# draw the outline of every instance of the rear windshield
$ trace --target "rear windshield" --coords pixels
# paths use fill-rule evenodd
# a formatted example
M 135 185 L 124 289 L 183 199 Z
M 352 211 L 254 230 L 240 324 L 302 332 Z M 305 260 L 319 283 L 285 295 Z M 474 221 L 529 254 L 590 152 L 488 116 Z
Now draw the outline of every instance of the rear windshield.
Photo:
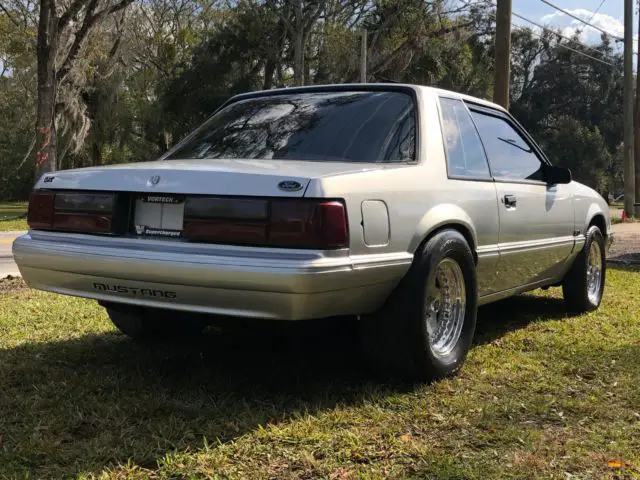
M 196 135 L 169 155 L 166 159 L 262 159 L 361 162 L 404 162 L 415 160 L 416 113 L 412 97 L 405 93 L 381 91 L 364 91 L 360 92 L 331 92 L 284 94 L 254 98 L 232 103 L 208 120 L 199 130 Z

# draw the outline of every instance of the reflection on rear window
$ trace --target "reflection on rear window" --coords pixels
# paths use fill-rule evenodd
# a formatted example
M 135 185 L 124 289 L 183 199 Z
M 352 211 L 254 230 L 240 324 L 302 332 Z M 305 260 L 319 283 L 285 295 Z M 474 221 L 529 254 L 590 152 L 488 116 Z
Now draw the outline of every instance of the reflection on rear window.
M 404 162 L 415 160 L 416 114 L 412 96 L 401 92 L 365 91 L 361 92 L 329 92 L 286 94 L 249 99 L 233 103 L 219 112 L 202 126 L 195 136 L 171 154 L 167 159 L 262 159 L 367 162 Z

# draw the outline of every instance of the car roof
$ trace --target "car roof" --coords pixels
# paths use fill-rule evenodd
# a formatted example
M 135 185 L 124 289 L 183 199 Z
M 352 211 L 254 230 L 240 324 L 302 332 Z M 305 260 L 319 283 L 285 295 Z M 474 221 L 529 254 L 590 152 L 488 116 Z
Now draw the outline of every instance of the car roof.
M 407 90 L 422 91 L 451 98 L 455 98 L 502 111 L 507 111 L 502 107 L 492 102 L 479 98 L 453 91 L 415 84 L 393 83 L 349 83 L 347 84 L 331 84 L 289 87 L 266 90 L 255 91 L 237 95 L 231 98 L 227 103 L 233 102 L 247 98 L 253 98 L 268 95 L 274 95 L 288 93 L 295 93 L 331 91 L 364 90 L 362 89 L 379 90 Z
M 420 86 L 420 88 L 431 91 L 438 95 L 456 98 L 480 105 L 506 112 L 506 110 L 501 106 L 497 104 L 490 101 L 469 95 L 464 94 L 443 89 L 432 87 Z

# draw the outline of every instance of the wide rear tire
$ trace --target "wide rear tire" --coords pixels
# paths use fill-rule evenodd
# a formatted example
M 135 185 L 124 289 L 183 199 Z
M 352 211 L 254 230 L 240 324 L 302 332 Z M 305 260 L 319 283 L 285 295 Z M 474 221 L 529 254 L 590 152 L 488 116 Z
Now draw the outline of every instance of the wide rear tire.
M 439 232 L 429 239 L 417 254 L 411 269 L 379 312 L 361 318 L 361 336 L 363 351 L 368 358 L 381 372 L 410 381 L 430 381 L 453 375 L 462 365 L 472 344 L 477 316 L 477 285 L 475 264 L 471 250 L 464 237 L 455 230 L 448 229 Z
M 137 341 L 164 340 L 199 335 L 208 324 L 202 318 L 176 311 L 117 305 L 103 305 L 113 324 L 124 334 Z

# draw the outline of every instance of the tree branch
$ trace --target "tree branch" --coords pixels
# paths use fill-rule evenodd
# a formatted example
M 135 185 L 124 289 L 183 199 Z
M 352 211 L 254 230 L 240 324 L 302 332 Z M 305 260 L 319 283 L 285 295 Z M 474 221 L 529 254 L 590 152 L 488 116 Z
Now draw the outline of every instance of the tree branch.
M 126 12 L 123 13 L 120 19 L 116 21 L 116 30 L 118 35 L 108 54 L 108 58 L 111 62 L 116 56 L 122 42 L 123 32 L 121 28 L 123 22 L 125 18 Z
M 74 40 L 66 57 L 56 76 L 61 84 L 63 83 L 71 68 L 72 63 L 77 57 L 83 42 L 90 30 L 97 20 L 97 16 L 93 15 L 93 11 L 96 7 L 99 0 L 89 0 L 86 10 L 83 22 L 79 30 L 75 33 Z M 71 7 L 67 12 L 71 11 Z
M 325 7 L 326 3 L 321 1 L 317 8 L 308 19 L 306 23 L 304 25 L 304 31 L 305 31 L 309 30 L 318 19 L 321 15 Z
M 122 0 L 117 4 L 99 11 L 95 16 L 99 21 L 103 17 L 117 12 L 122 10 L 128 7 L 135 0 Z
M 77 57 L 84 42 L 89 32 L 94 25 L 102 20 L 106 16 L 117 12 L 124 9 L 131 4 L 134 0 L 122 0 L 117 4 L 106 8 L 94 14 L 93 13 L 97 5 L 99 0 L 89 0 L 83 23 L 79 30 L 76 32 L 74 40 L 66 57 L 57 75 L 61 84 L 71 69 L 73 63 Z
M 36 136 L 34 135 L 33 139 L 25 155 L 20 163 L 16 169 L 16 170 L 20 170 L 30 156 L 36 143 Z
M 87 0 L 74 0 L 71 4 L 67 10 L 60 18 L 58 22 L 58 29 L 61 33 L 65 29 L 73 18 L 79 13 L 83 6 L 87 4 Z
M 21 27 L 20 23 L 12 16 L 7 8 L 1 3 L 0 4 L 0 8 L 7 16 L 7 17 L 15 26 L 20 27 Z

